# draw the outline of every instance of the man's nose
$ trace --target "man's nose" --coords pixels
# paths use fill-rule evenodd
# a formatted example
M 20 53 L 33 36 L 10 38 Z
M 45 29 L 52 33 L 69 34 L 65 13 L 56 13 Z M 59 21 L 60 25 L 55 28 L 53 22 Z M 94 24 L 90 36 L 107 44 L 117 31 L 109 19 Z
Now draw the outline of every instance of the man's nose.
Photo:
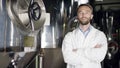
M 85 17 L 85 13 L 82 13 L 81 16 L 84 17 Z

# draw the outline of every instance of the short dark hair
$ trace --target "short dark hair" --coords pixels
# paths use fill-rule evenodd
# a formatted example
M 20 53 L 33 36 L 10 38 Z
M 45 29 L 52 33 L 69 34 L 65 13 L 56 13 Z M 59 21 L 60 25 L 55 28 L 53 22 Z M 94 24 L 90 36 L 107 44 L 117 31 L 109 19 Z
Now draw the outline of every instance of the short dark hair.
M 82 6 L 86 6 L 90 8 L 93 14 L 93 7 L 89 4 L 82 4 L 78 6 L 77 11 L 78 13 L 78 9 Z

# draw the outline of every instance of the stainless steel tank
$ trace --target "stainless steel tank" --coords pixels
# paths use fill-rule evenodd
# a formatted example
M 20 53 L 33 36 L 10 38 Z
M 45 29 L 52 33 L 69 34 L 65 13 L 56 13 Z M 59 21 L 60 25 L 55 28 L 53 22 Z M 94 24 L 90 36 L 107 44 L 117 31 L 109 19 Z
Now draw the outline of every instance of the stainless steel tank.
M 45 8 L 44 4 L 42 0 L 6 0 L 6 5 L 8 14 L 11 19 L 16 26 L 24 33 L 30 33 L 32 31 L 41 30 L 39 29 L 43 26 L 45 19 L 45 15 L 46 11 L 45 13 Z
M 29 50 L 28 46 L 29 47 L 31 47 L 32 45 L 33 49 L 30 48 L 31 51 L 35 50 L 38 45 L 37 42 L 38 44 L 37 40 L 38 41 L 37 39 L 39 31 L 41 30 L 44 24 L 46 16 L 46 12 L 44 4 L 42 0 L 6 0 L 6 10 L 8 14 L 8 15 L 12 22 L 15 27 L 17 27 L 17 29 L 20 33 L 24 35 L 24 37 L 22 37 L 22 40 L 19 40 L 22 44 L 24 47 L 25 52 L 27 50 Z M 39 41 L 41 41 L 40 39 Z
M 22 44 L 20 40 L 22 36 L 21 34 L 20 36 L 20 32 L 16 30 L 18 29 L 12 24 L 10 19 L 7 14 L 6 9 L 6 1 L 4 0 L 0 0 L 0 29 L 1 27 L 0 34 L 1 34 L 0 39 L 1 37 L 0 42 L 1 42 L 0 45 L 0 50 L 1 52 L 5 51 L 9 51 L 16 50 L 18 49 L 14 49 L 20 47 L 21 48 L 20 44 L 21 45 Z M 15 48 L 12 48 L 13 47 Z
M 0 56 L 7 55 L 7 57 L 3 57 L 9 59 L 9 60 L 10 61 L 4 60 L 6 63 L 1 67 L 4 68 L 9 68 L 6 66 L 11 66 L 12 61 L 17 61 L 19 64 L 17 65 L 21 67 L 19 68 L 22 68 L 27 65 L 30 61 L 36 54 L 36 52 L 38 44 L 37 40 L 38 38 L 38 34 L 41 29 L 43 26 L 45 19 L 46 14 L 44 5 L 42 0 L 34 0 L 34 3 L 33 0 L 0 0 L 0 20 L 1 28 L 0 35 L 1 33 L 0 46 L 0 51 L 5 53 L 1 53 Z M 25 57 L 28 61 L 21 60 L 21 57 L 23 60 Z M 30 42 L 30 47 L 28 46 L 23 46 L 25 45 L 29 45 Z M 21 63 L 25 62 L 23 63 L 25 64 L 21 64 Z M 12 66 L 17 66 L 15 65 L 14 65 Z M 32 43 L 32 47 L 31 45 Z M 1 61 L 0 63 L 2 63 Z M 9 58 L 8 57 L 9 55 Z M 8 64 L 9 63 L 11 64 Z

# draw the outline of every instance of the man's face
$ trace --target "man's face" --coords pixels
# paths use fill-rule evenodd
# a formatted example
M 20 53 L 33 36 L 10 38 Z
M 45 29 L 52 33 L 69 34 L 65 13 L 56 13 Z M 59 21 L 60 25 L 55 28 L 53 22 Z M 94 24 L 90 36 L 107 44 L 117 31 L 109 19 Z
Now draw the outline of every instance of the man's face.
M 80 22 L 80 24 L 84 25 L 88 25 L 86 24 L 90 23 L 90 21 L 93 17 L 92 10 L 87 6 L 81 6 L 78 10 L 77 14 L 78 18 L 78 19 Z

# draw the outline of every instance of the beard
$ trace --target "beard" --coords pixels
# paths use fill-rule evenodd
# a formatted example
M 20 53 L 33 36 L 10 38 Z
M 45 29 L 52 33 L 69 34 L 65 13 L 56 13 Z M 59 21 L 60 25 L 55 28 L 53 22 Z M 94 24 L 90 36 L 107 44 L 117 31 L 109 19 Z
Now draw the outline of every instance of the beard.
M 90 18 L 84 21 L 85 20 L 79 20 L 79 21 L 81 25 L 85 25 L 89 24 L 91 19 Z
M 87 25 L 90 21 L 80 21 L 80 24 L 83 25 Z

